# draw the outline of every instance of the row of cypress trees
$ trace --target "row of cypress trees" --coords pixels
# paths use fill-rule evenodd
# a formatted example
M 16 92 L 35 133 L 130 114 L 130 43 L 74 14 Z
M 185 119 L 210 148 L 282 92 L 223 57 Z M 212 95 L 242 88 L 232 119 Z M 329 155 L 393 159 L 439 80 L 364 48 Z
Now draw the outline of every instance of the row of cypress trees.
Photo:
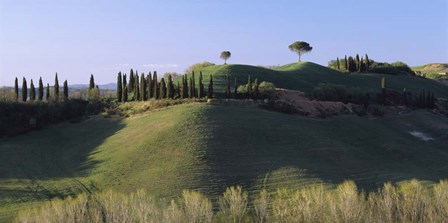
M 338 70 L 345 70 L 349 72 L 368 72 L 371 64 L 371 61 L 368 56 L 369 55 L 365 54 L 365 58 L 359 56 L 357 53 L 355 57 L 349 56 L 348 59 L 346 54 L 345 58 L 340 60 L 338 57 L 336 60 L 336 65 Z
M 36 95 L 36 89 L 34 85 L 32 78 L 30 84 L 30 88 L 28 89 L 27 81 L 25 77 L 23 77 L 21 92 L 21 101 L 26 102 L 27 100 L 32 101 L 43 101 L 44 93 L 44 89 L 43 82 L 41 76 L 39 79 L 37 93 L 37 98 Z M 52 97 L 50 94 L 50 86 L 48 82 L 45 91 L 45 97 L 46 101 L 54 100 L 52 101 L 58 102 L 60 97 L 59 86 L 59 82 L 57 72 L 55 76 L 55 81 L 53 89 L 54 89 Z M 14 96 L 16 101 L 19 101 L 19 88 L 18 79 L 16 76 L 15 80 L 14 91 Z M 63 84 L 63 101 L 68 100 L 68 83 L 66 79 Z
M 158 82 L 157 72 L 155 70 L 152 75 L 150 71 L 147 76 L 143 73 L 139 76 L 137 72 L 134 72 L 131 68 L 129 79 L 129 83 L 127 83 L 127 74 L 118 73 L 117 78 L 117 98 L 118 102 L 126 102 L 131 100 L 136 101 L 145 101 L 153 98 L 158 99 L 190 98 L 201 98 L 205 97 L 205 92 L 204 88 L 202 72 L 199 73 L 198 90 L 196 93 L 195 73 L 193 72 L 189 78 L 187 74 L 183 76 L 181 81 L 178 81 L 177 85 L 174 83 L 171 75 L 169 75 L 166 81 L 164 77 Z M 213 97 L 213 77 L 211 74 L 208 88 L 207 95 L 208 99 Z M 130 92 L 132 94 L 132 98 L 128 98 Z

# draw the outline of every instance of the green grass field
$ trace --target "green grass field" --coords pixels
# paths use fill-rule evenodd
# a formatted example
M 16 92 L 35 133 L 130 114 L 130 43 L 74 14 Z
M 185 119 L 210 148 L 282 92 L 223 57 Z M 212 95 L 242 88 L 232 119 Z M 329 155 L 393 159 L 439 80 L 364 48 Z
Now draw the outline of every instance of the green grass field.
M 199 75 L 199 71 L 202 71 L 204 76 L 204 83 L 206 88 L 209 81 L 209 75 L 212 74 L 214 78 L 214 85 L 215 93 L 220 94 L 225 94 L 226 79 L 226 75 L 230 75 L 231 85 L 231 89 L 233 92 L 235 76 L 237 79 L 237 85 L 242 85 L 247 83 L 248 75 L 251 75 L 252 80 L 256 78 L 260 81 L 266 81 L 274 83 L 276 87 L 304 91 L 309 91 L 321 83 L 339 84 L 351 87 L 358 87 L 364 91 L 379 91 L 381 78 L 386 77 L 386 88 L 402 92 L 405 87 L 408 92 L 417 94 L 423 90 L 432 90 L 437 97 L 448 98 L 448 86 L 442 84 L 432 80 L 416 77 L 392 75 L 366 73 L 358 74 L 360 73 L 350 74 L 344 73 L 310 62 L 300 62 L 281 66 L 274 69 L 247 65 L 218 65 L 206 67 L 196 71 L 195 76 L 197 82 Z
M 127 193 L 142 188 L 159 198 L 170 198 L 178 196 L 183 189 L 196 189 L 208 195 L 220 195 L 227 186 L 241 185 L 252 194 L 262 188 L 273 189 L 279 187 L 296 188 L 316 182 L 323 182 L 330 186 L 341 182 L 346 179 L 353 179 L 364 190 L 376 189 L 386 181 L 396 182 L 415 178 L 432 183 L 448 176 L 448 122 L 446 118 L 424 111 L 420 111 L 399 115 L 391 115 L 381 118 L 371 118 L 348 115 L 324 119 L 315 119 L 272 112 L 252 107 L 209 105 L 202 102 L 175 106 L 121 120 L 95 117 L 79 123 L 64 123 L 48 127 L 40 131 L 0 140 L 0 221 L 10 222 L 17 210 L 35 205 L 54 197 L 62 197 L 88 191 L 99 191 L 109 188 Z M 408 131 L 420 131 L 435 139 L 425 142 L 411 135 Z

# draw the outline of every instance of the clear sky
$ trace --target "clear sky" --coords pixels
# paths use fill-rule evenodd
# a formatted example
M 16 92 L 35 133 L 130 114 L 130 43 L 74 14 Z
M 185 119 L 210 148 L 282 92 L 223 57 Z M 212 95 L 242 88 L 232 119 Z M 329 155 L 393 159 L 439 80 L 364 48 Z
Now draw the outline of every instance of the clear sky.
M 45 83 L 54 81 L 54 73 L 58 72 L 60 81 L 68 79 L 69 83 L 88 83 L 90 73 L 94 74 L 97 84 L 115 82 L 118 70 L 128 73 L 131 67 L 145 73 L 156 70 L 162 74 L 168 71 L 182 72 L 191 64 L 204 61 L 223 63 L 219 58 L 220 51 L 228 50 L 233 53 L 228 63 L 260 65 L 275 65 L 291 63 L 297 61 L 297 56 L 288 50 L 287 46 L 297 40 L 309 42 L 314 48 L 311 53 L 303 56 L 303 60 L 327 65 L 328 61 L 339 56 L 368 53 L 371 59 L 388 62 L 403 61 L 412 66 L 436 62 L 448 62 L 448 0 L 343 0 L 271 0 L 193 0 L 127 1 L 101 0 L 52 1 L 38 0 L 0 0 L 0 86 L 13 84 L 14 77 L 27 77 L 36 80 L 42 75 Z

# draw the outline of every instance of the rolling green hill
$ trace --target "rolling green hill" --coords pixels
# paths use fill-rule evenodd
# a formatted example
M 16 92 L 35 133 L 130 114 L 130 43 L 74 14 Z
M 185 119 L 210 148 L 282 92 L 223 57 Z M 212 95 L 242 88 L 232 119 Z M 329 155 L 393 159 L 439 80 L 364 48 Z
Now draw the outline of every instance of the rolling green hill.
M 171 198 L 180 194 L 184 188 L 196 189 L 210 195 L 220 194 L 227 186 L 239 184 L 252 193 L 264 188 L 290 187 L 295 188 L 316 182 L 323 182 L 330 186 L 347 179 L 353 179 L 365 190 L 375 189 L 387 181 L 396 182 L 413 178 L 433 182 L 448 176 L 448 147 L 448 122 L 446 118 L 424 111 L 418 111 L 401 115 L 392 115 L 375 119 L 353 116 L 339 116 L 327 119 L 315 119 L 272 112 L 253 107 L 223 106 L 198 103 L 170 107 L 146 114 L 133 116 L 126 119 L 106 119 L 97 117 L 78 123 L 64 123 L 52 126 L 40 131 L 0 140 L 0 220 L 10 221 L 15 212 L 21 208 L 35 205 L 50 198 L 66 196 L 88 191 L 98 191 L 110 188 L 120 191 L 127 192 L 142 188 L 160 198 Z M 435 140 L 423 141 L 411 135 L 412 131 L 424 133 Z
M 328 83 L 344 85 L 351 87 L 358 87 L 365 91 L 378 91 L 380 88 L 380 81 L 382 77 L 386 77 L 386 87 L 393 90 L 402 91 L 404 87 L 406 90 L 417 94 L 423 90 L 432 90 L 437 97 L 448 98 L 448 87 L 438 82 L 417 77 L 392 75 L 366 73 L 358 74 L 347 74 L 310 62 L 300 62 L 281 66 L 274 69 L 247 65 L 218 65 L 206 67 L 196 71 L 195 78 L 198 79 L 199 75 L 199 71 L 203 71 L 205 87 L 209 81 L 209 75 L 213 74 L 215 91 L 219 95 L 225 93 L 226 79 L 226 75 L 230 76 L 232 92 L 233 91 L 235 78 L 237 78 L 237 85 L 246 84 L 250 74 L 252 79 L 256 78 L 260 81 L 266 81 L 274 83 L 276 87 L 296 90 L 307 91 L 311 90 L 320 83 Z
M 429 64 L 420 66 L 412 67 L 412 70 L 416 72 L 420 72 L 422 74 L 420 75 L 424 75 L 427 77 L 432 79 L 439 78 L 447 78 L 448 68 L 448 64 L 446 63 L 431 63 L 433 64 Z

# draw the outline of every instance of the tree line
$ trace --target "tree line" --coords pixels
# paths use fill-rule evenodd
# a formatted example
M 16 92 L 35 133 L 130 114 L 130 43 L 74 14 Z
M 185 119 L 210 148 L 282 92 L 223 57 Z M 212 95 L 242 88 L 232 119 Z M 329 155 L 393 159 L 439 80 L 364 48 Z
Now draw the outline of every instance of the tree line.
M 55 76 L 55 80 L 53 88 L 53 93 L 51 96 L 50 89 L 50 85 L 48 82 L 45 88 L 41 77 L 39 78 L 37 92 L 36 96 L 36 89 L 32 79 L 30 81 L 30 86 L 28 89 L 28 84 L 26 79 L 27 78 L 23 77 L 21 91 L 21 98 L 19 98 L 19 88 L 18 77 L 15 78 L 14 91 L 14 100 L 19 102 L 19 100 L 24 102 L 29 101 L 43 101 L 44 97 L 46 101 L 52 100 L 56 102 L 60 102 L 60 95 L 58 75 L 56 72 Z M 63 83 L 62 96 L 62 100 L 64 101 L 68 100 L 68 83 L 66 79 Z M 45 89 L 45 96 L 44 93 L 44 87 Z

